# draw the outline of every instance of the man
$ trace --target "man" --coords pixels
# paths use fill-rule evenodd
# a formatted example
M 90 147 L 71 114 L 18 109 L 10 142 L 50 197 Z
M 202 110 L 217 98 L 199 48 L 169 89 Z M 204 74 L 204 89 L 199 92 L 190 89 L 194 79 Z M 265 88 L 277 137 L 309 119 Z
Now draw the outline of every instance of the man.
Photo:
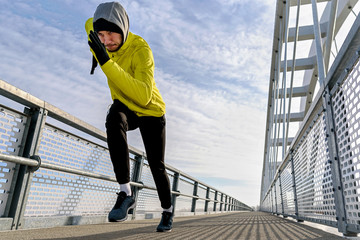
M 163 210 L 161 221 L 157 228 L 158 232 L 171 231 L 172 227 L 173 209 L 171 201 L 170 183 L 166 172 L 164 160 L 165 144 L 165 104 L 156 86 L 154 79 L 154 62 L 152 52 L 145 40 L 129 31 L 129 20 L 125 9 L 117 2 L 100 3 L 95 12 L 93 17 L 87 21 L 85 27 L 89 37 L 89 46 L 94 56 L 93 61 L 92 74 L 98 62 L 107 78 L 113 103 L 109 110 L 106 120 L 107 139 L 110 155 L 117 181 L 120 185 L 120 191 L 115 205 L 108 216 L 109 222 L 126 221 L 129 209 L 135 208 L 135 202 L 130 185 L 130 176 L 129 153 L 126 132 L 139 127 L 147 155 L 147 159 L 156 185 L 158 194 Z

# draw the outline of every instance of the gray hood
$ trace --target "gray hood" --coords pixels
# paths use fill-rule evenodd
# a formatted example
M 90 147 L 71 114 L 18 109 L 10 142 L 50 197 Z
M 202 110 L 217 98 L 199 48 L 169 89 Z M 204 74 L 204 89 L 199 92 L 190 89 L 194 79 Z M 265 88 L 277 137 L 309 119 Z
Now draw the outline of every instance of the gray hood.
M 107 2 L 99 5 L 94 13 L 93 22 L 96 22 L 97 20 L 102 18 L 110 22 L 115 24 L 122 30 L 123 34 L 123 43 L 125 43 L 127 39 L 129 31 L 129 19 L 127 14 L 125 10 L 122 5 L 118 2 Z

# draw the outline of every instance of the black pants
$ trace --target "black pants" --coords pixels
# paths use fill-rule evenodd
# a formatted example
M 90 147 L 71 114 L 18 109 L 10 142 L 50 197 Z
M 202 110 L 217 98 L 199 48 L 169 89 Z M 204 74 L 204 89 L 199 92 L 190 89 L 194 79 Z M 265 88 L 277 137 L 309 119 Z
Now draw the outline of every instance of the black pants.
M 171 208 L 171 196 L 169 179 L 166 172 L 164 160 L 165 148 L 165 124 L 166 126 L 165 116 L 159 117 L 139 117 L 132 111 L 127 108 L 124 104 L 117 100 L 114 100 L 114 102 L 109 110 L 106 120 L 107 139 L 111 160 L 112 161 L 116 178 L 119 184 L 124 184 L 130 182 L 130 171 L 129 152 L 127 140 L 127 131 L 133 130 L 139 128 L 141 133 L 148 161 L 156 186 L 162 209 L 163 208 Z

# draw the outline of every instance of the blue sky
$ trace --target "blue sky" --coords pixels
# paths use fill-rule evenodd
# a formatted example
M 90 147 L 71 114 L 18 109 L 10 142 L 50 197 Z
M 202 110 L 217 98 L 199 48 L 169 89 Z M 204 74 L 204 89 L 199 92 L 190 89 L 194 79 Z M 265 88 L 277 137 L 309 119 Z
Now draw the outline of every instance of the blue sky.
M 267 96 L 275 9 L 275 0 L 196 0 L 120 1 L 127 11 L 130 19 L 130 31 L 143 37 L 149 44 L 153 51 L 155 62 L 155 76 L 157 85 L 167 105 L 167 139 L 166 162 L 251 206 L 258 205 L 259 201 L 265 129 Z M 52 104 L 104 131 L 104 122 L 107 108 L 111 101 L 105 75 L 97 68 L 94 75 L 90 75 L 91 57 L 83 24 L 93 13 L 100 1 L 70 0 L 34 1 L 0 0 L 0 53 L 0 79 Z M 139 132 L 129 132 L 129 143 L 136 148 L 143 149 Z

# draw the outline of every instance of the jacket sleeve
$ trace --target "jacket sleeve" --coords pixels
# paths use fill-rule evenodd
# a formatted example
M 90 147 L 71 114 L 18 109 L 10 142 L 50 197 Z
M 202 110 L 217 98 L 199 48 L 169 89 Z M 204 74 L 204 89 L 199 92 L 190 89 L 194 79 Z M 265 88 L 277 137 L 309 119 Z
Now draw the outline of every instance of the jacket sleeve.
M 87 35 L 88 37 L 89 36 L 91 29 L 93 32 L 93 18 L 89 18 L 86 22 L 85 24 L 85 28 Z M 88 38 L 88 40 L 90 40 L 89 37 Z
M 154 62 L 152 53 L 150 47 L 141 47 L 140 49 L 136 50 L 134 54 L 132 55 L 131 64 L 134 74 L 132 75 L 126 72 L 115 62 L 111 59 L 102 66 L 100 66 L 110 82 L 128 99 L 134 102 L 140 106 L 144 107 L 151 101 L 153 88 L 154 84 Z
M 88 41 L 90 41 L 89 35 L 90 33 L 90 31 L 94 31 L 93 28 L 93 18 L 89 18 L 86 22 L 85 24 L 85 28 L 87 35 Z M 89 47 L 91 52 L 96 59 L 96 56 L 91 48 L 92 47 Z
M 117 91 L 127 99 L 132 101 L 141 106 L 144 107 L 149 103 L 152 97 L 152 93 L 154 84 L 154 62 L 152 53 L 150 48 L 144 46 L 136 50 L 132 56 L 131 63 L 134 72 L 133 76 L 126 72 L 115 62 L 111 59 L 102 66 L 101 67 L 103 71 L 112 85 L 116 87 Z M 93 30 L 93 18 L 89 18 L 85 23 L 85 27 L 88 37 L 91 30 Z M 90 50 L 95 57 L 96 57 L 94 53 L 90 47 Z

